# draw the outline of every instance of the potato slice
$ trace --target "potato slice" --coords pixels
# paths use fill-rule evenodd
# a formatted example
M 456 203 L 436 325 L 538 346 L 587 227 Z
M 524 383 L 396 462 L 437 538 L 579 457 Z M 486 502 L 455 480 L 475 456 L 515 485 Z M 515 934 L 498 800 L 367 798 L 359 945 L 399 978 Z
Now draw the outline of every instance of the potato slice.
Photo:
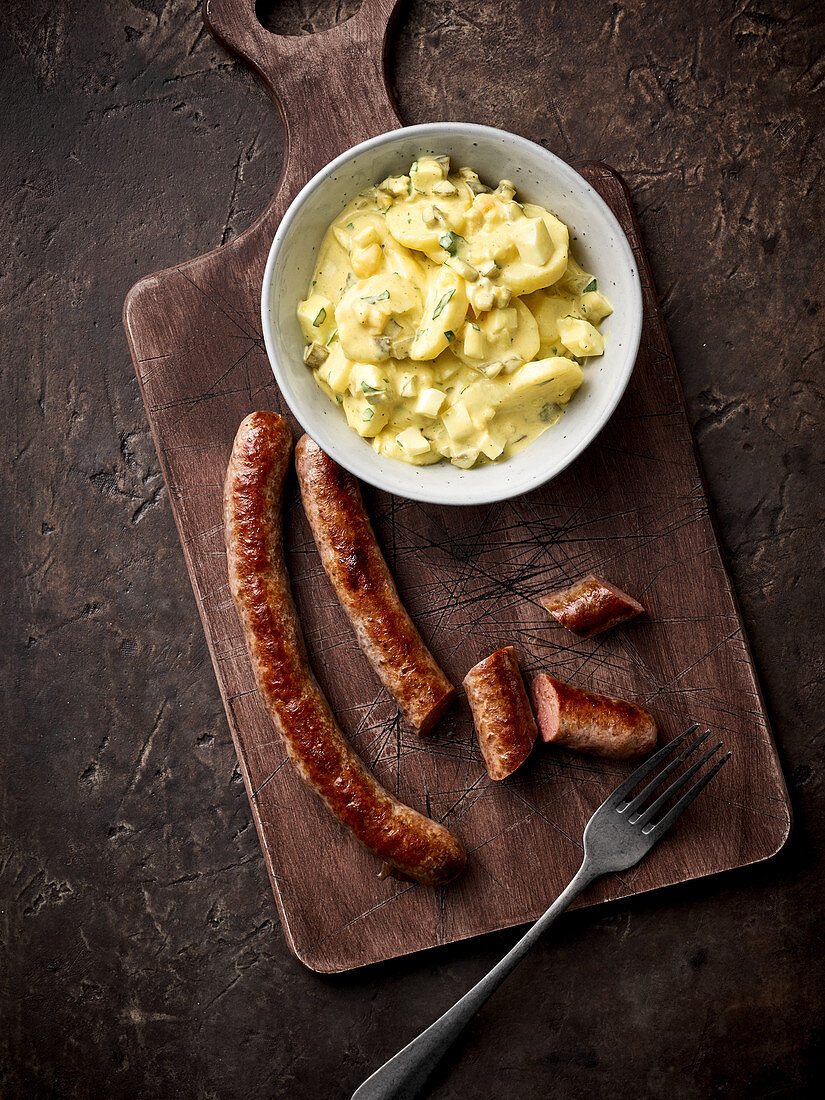
M 501 404 L 502 408 L 520 403 L 527 398 L 534 402 L 540 395 L 545 402 L 553 402 L 559 405 L 565 405 L 582 383 L 583 373 L 580 367 L 571 360 L 564 357 L 552 357 L 544 360 L 537 360 L 526 364 L 516 370 L 507 381 L 507 387 Z
M 411 350 L 411 358 L 419 360 L 432 360 L 452 344 L 465 319 L 468 307 L 468 299 L 465 281 L 449 268 L 441 267 L 431 280 L 424 307 L 422 320 L 413 340 Z
M 412 281 L 393 273 L 376 275 L 356 282 L 343 296 L 336 309 L 339 339 L 344 352 L 350 359 L 361 362 L 381 362 L 391 357 L 397 349 L 404 355 L 421 318 L 421 298 Z
M 471 197 L 466 185 L 456 182 L 456 195 L 431 195 L 428 202 L 419 194 L 415 193 L 408 199 L 395 203 L 386 213 L 386 224 L 389 232 L 397 242 L 407 248 L 425 253 L 440 262 L 446 261 L 455 250 L 452 241 L 449 251 L 444 249 L 439 240 L 450 232 L 458 234 L 463 230 L 465 216 L 470 207 Z
M 377 435 L 387 424 L 390 414 L 388 406 L 384 405 L 374 406 L 367 401 L 364 395 L 353 395 L 348 393 L 343 396 L 343 406 L 349 426 L 364 438 L 371 438 Z
M 541 347 L 548 348 L 557 347 L 557 353 L 561 343 L 559 329 L 559 322 L 576 308 L 574 300 L 547 292 L 538 291 L 525 298 L 524 302 L 531 311 L 538 325 Z
M 481 195 L 475 200 L 486 208 L 481 221 L 475 208 L 468 214 L 465 232 L 466 248 L 462 250 L 462 258 L 477 269 L 485 269 L 493 259 L 499 267 L 495 278 L 498 285 L 508 288 L 513 296 L 521 296 L 552 285 L 564 275 L 568 265 L 569 239 L 567 227 L 550 213 L 539 207 L 526 204 L 522 210 L 516 203 L 502 200 L 493 195 Z

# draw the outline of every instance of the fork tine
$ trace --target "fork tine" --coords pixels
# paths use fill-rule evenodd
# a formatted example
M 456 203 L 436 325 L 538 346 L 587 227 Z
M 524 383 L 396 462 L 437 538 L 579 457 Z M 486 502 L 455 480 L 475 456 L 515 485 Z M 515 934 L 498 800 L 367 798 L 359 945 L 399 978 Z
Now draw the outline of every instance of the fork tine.
M 699 723 L 694 723 L 683 733 L 668 743 L 651 756 L 608 796 L 605 805 L 615 806 L 624 799 L 627 794 L 643 779 L 647 777 L 654 768 L 668 757 L 691 734 L 699 727 Z
M 689 768 L 680 777 L 667 787 L 664 791 L 648 808 L 631 820 L 631 824 L 645 825 L 651 820 L 661 807 L 665 805 L 722 746 L 721 741 L 705 752 L 702 757 Z
M 655 776 L 633 800 L 623 807 L 616 807 L 622 813 L 630 814 L 643 805 L 648 796 L 652 794 L 663 782 L 667 778 L 703 743 L 710 734 L 709 728 L 700 737 L 684 750 L 659 773 Z
M 647 836 L 653 831 L 657 838 L 663 835 L 670 828 L 702 790 L 731 757 L 733 753 L 729 752 L 721 759 L 689 789 L 659 822 L 652 825 L 645 826 L 642 831 Z

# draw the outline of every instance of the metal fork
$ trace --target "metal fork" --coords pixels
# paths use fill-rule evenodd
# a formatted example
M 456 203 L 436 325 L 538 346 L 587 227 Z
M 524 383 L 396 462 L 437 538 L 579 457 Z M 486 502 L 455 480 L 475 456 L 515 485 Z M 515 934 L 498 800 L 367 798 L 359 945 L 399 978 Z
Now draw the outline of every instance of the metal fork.
M 478 1011 L 556 919 L 587 886 L 605 874 L 623 871 L 637 864 L 665 834 L 731 756 L 728 751 L 661 816 L 660 812 L 722 746 L 721 742 L 706 752 L 651 802 L 650 798 L 711 733 L 709 729 L 686 747 L 633 797 L 633 790 L 681 746 L 700 726 L 696 723 L 651 756 L 605 800 L 589 820 L 583 835 L 584 856 L 581 867 L 565 890 L 498 964 L 450 1009 L 371 1076 L 354 1093 L 351 1100 L 415 1100 L 434 1068 Z

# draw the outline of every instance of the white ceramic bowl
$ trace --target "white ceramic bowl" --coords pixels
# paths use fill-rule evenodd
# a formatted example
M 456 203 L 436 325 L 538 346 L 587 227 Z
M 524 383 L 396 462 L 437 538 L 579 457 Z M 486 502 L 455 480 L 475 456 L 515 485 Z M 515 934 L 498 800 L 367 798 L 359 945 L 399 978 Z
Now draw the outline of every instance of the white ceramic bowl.
M 451 505 L 476 505 L 513 497 L 533 489 L 557 475 L 577 457 L 608 421 L 629 382 L 638 349 L 642 322 L 642 299 L 637 268 L 628 242 L 614 215 L 596 191 L 566 163 L 527 139 L 497 129 L 461 123 L 435 123 L 400 129 L 363 142 L 334 160 L 303 187 L 284 216 L 271 247 L 263 278 L 262 319 L 265 344 L 277 383 L 292 412 L 311 437 L 342 466 L 367 483 L 408 499 Z M 295 311 L 308 290 L 321 241 L 332 219 L 361 191 L 391 175 L 405 173 L 416 158 L 425 153 L 448 154 L 456 166 L 469 166 L 493 187 L 502 178 L 513 180 L 519 198 L 550 208 L 570 229 L 574 255 L 585 269 L 597 276 L 599 287 L 611 301 L 615 312 L 602 323 L 607 352 L 584 366 L 585 381 L 574 396 L 560 422 L 511 459 L 464 471 L 446 462 L 420 468 L 379 455 L 348 426 L 342 411 L 321 392 L 302 358 L 304 342 Z

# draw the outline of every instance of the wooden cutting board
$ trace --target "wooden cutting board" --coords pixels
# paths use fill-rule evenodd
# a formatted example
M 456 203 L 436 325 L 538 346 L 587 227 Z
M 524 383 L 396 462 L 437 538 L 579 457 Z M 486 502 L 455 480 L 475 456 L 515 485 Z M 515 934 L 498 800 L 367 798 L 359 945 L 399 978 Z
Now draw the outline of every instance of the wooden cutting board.
M 360 651 L 321 568 L 293 483 L 286 512 L 289 564 L 312 663 L 347 734 L 385 786 L 461 834 L 471 854 L 466 875 L 439 890 L 377 876 L 378 862 L 341 829 L 296 777 L 258 697 L 227 585 L 221 521 L 221 484 L 235 431 L 246 413 L 259 408 L 288 412 L 273 381 L 260 330 L 259 295 L 264 262 L 277 225 L 295 192 L 324 164 L 354 143 L 400 125 L 386 88 L 383 64 L 387 28 L 397 0 L 366 0 L 357 16 L 323 34 L 300 38 L 273 37 L 256 22 L 253 0 L 207 0 L 204 17 L 211 32 L 253 67 L 281 107 L 287 143 L 284 174 L 272 203 L 254 226 L 223 249 L 139 281 L 124 305 L 125 327 L 286 937 L 295 955 L 315 971 L 335 972 L 527 921 L 539 915 L 579 867 L 583 824 L 628 768 L 540 746 L 514 778 L 496 785 L 485 774 L 464 700 L 427 743 L 405 728 Z M 791 828 L 788 798 L 733 592 L 717 544 L 669 343 L 628 193 L 621 179 L 604 164 L 587 164 L 578 169 L 611 206 L 634 248 L 643 283 L 645 322 L 638 362 L 627 393 L 608 427 L 570 468 L 544 488 L 513 501 L 477 508 L 430 507 L 371 491 L 365 493 L 376 529 L 407 606 L 429 645 L 457 684 L 470 666 L 503 644 L 515 644 L 527 676 L 543 668 L 588 688 L 638 700 L 655 713 L 667 738 L 695 719 L 712 726 L 735 755 L 674 834 L 637 868 L 592 887 L 582 904 L 609 900 L 762 860 L 779 851 Z M 579 642 L 552 622 L 537 600 L 542 592 L 595 570 L 642 599 L 650 614 L 602 637 Z

